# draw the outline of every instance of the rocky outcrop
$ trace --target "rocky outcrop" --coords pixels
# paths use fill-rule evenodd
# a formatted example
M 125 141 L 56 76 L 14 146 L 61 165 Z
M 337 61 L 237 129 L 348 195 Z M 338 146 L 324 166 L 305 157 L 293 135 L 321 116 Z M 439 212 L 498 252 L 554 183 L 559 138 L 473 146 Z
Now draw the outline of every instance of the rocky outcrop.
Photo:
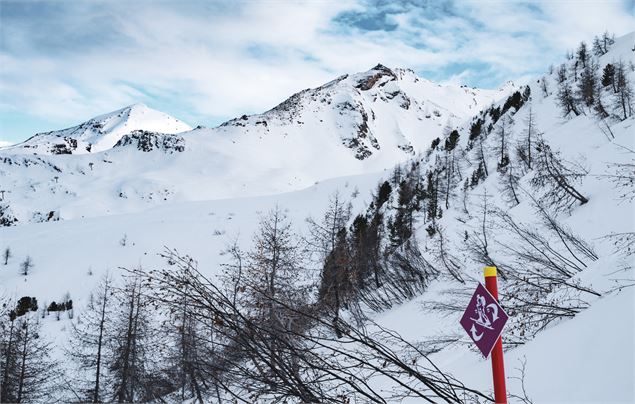
M 139 150 L 145 152 L 150 152 L 155 150 L 159 150 L 166 153 L 181 152 L 185 151 L 185 141 L 183 137 L 177 135 L 137 130 L 125 135 L 116 143 L 114 147 L 123 147 L 133 145 Z
M 363 91 L 367 91 L 374 87 L 382 78 L 386 77 L 387 79 L 381 82 L 384 84 L 389 81 L 397 80 L 397 77 L 393 71 L 385 66 L 379 64 L 372 69 L 371 70 L 372 74 L 358 81 L 356 88 Z

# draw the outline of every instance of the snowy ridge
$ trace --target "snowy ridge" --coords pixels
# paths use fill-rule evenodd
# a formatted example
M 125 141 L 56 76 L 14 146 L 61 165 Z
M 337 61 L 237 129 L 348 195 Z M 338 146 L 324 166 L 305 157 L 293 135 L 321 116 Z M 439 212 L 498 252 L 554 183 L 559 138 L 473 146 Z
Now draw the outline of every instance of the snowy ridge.
M 217 131 L 233 137 L 236 142 L 251 143 L 266 136 L 281 135 L 293 138 L 306 138 L 310 135 L 311 139 L 302 139 L 306 142 L 340 143 L 348 147 L 357 160 L 368 160 L 368 165 L 373 165 L 375 161 L 396 162 L 427 148 L 429 143 L 444 125 L 455 125 L 470 117 L 486 106 L 502 98 L 514 89 L 513 85 L 496 91 L 473 89 L 455 86 L 442 86 L 418 77 L 411 69 L 390 69 L 380 64 L 369 71 L 352 75 L 344 75 L 320 87 L 301 91 L 269 111 L 262 114 L 237 118 L 223 124 Z M 315 143 L 312 148 L 321 146 Z

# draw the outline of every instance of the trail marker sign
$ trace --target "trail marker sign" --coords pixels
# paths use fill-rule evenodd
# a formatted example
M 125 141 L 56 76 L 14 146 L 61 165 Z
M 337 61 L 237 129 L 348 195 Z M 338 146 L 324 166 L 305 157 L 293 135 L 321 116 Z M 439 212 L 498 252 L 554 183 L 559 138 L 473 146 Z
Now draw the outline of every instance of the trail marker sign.
M 508 315 L 504 311 L 498 302 L 486 288 L 480 283 L 479 283 L 460 321 L 460 323 L 467 333 L 477 346 L 486 359 L 489 356 L 494 346 L 500 337 L 504 327 L 508 319 Z

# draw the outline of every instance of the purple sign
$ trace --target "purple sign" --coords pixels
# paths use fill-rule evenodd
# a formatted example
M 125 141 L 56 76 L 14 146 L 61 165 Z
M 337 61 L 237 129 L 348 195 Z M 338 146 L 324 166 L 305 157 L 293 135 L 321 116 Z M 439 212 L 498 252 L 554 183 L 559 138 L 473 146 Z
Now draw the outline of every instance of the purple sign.
M 488 357 L 501 334 L 508 319 L 508 316 L 494 298 L 481 283 L 479 283 L 460 321 L 460 323 L 485 357 Z

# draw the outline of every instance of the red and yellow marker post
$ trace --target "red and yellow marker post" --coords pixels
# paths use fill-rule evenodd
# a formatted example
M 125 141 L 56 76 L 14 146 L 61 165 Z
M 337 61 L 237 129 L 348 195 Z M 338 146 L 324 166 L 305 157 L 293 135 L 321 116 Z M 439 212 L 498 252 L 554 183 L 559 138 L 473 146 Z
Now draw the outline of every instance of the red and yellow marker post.
M 498 404 L 507 404 L 506 384 L 503 354 L 502 343 L 502 335 L 495 344 L 491 353 L 492 366 L 494 390 L 495 402 Z M 493 266 L 488 266 L 484 268 L 485 284 L 486 288 L 497 301 L 498 299 L 497 276 L 497 269 Z

